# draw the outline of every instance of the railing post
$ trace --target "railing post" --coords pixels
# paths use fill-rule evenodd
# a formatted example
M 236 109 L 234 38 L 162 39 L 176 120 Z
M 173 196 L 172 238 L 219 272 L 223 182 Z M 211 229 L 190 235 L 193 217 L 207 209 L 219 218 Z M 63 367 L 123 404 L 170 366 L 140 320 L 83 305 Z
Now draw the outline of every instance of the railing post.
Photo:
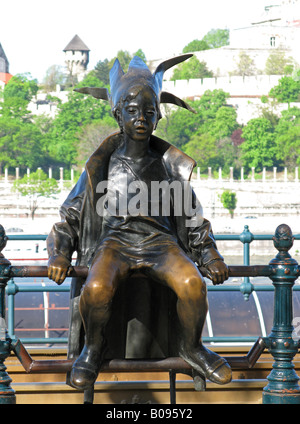
M 18 287 L 15 283 L 13 278 L 11 278 L 8 282 L 6 289 L 7 299 L 8 299 L 7 318 L 7 324 L 8 334 L 11 339 L 15 339 L 14 328 L 15 330 L 15 296 L 18 292 Z
M 243 250 L 244 254 L 243 255 L 244 257 L 243 264 L 247 266 L 250 265 L 250 243 L 253 241 L 254 237 L 253 235 L 249 230 L 248 224 L 244 226 L 244 230 L 240 235 L 240 240 L 243 244 L 244 245 Z M 249 297 L 253 290 L 253 285 L 250 281 L 250 277 L 244 277 L 244 280 L 240 287 L 240 291 L 241 291 L 243 295 L 245 300 L 248 301 Z
M 292 361 L 299 348 L 299 341 L 293 339 L 293 329 L 292 322 L 293 316 L 292 289 L 295 281 L 299 275 L 299 270 L 297 261 L 292 258 L 288 252 L 292 246 L 294 239 L 290 227 L 282 223 L 277 229 L 273 238 L 274 246 L 279 252 L 275 258 L 270 262 L 273 274 L 270 277 L 275 288 L 274 297 L 274 312 L 273 327 L 270 335 L 265 339 L 265 343 L 275 361 L 271 373 L 267 378 L 269 382 L 263 391 L 263 403 L 268 404 L 300 404 L 300 388 L 298 384 L 299 378 L 296 373 Z
M 14 390 L 9 386 L 12 381 L 6 371 L 6 367 L 4 363 L 6 358 L 10 355 L 11 349 L 11 340 L 8 336 L 6 327 L 5 314 L 6 316 L 5 299 L 5 290 L 7 283 L 10 278 L 10 262 L 5 258 L 1 252 L 6 245 L 7 239 L 5 232 L 2 226 L 0 224 L 0 404 L 16 404 L 16 399 Z

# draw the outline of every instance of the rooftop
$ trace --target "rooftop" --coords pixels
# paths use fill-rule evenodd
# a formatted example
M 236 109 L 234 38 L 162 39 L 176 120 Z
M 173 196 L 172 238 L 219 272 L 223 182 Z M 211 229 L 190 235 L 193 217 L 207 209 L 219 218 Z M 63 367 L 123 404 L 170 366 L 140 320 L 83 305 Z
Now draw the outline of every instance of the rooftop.
M 90 51 L 90 50 L 77 34 L 73 38 L 64 49 L 63 51 L 73 51 L 71 50 L 80 51 Z

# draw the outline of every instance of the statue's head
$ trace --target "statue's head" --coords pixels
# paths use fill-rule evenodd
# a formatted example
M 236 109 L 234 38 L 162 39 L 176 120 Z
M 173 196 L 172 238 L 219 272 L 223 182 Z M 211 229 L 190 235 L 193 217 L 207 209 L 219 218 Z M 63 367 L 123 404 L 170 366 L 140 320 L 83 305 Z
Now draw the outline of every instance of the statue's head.
M 137 95 L 144 90 L 152 92 L 155 99 L 155 105 L 157 113 L 157 121 L 161 118 L 160 103 L 171 103 L 194 112 L 192 108 L 183 100 L 170 93 L 162 91 L 163 76 L 166 70 L 191 57 L 193 54 L 185 54 L 165 61 L 160 64 L 152 74 L 148 67 L 140 57 L 136 56 L 130 62 L 127 73 L 124 72 L 117 58 L 110 72 L 110 93 L 106 88 L 90 87 L 84 87 L 74 90 L 84 94 L 90 94 L 96 98 L 110 101 L 113 114 L 119 123 L 118 117 L 125 101 L 132 97 Z

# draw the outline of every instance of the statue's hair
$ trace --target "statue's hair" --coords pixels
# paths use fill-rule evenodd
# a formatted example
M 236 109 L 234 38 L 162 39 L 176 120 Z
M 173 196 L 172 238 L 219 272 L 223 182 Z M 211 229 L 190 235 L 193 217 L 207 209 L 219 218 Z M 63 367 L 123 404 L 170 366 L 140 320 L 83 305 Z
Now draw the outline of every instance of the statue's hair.
M 149 87 L 154 92 L 157 103 L 158 117 L 161 118 L 160 103 L 170 103 L 182 107 L 195 113 L 191 106 L 183 100 L 170 93 L 162 91 L 163 76 L 165 71 L 187 59 L 193 55 L 191 54 L 187 54 L 169 59 L 161 63 L 152 74 L 147 66 L 142 59 L 136 56 L 130 62 L 127 73 L 124 72 L 118 59 L 116 59 L 112 68 L 110 71 L 110 84 L 111 92 L 110 94 L 107 88 L 91 87 L 82 87 L 74 90 L 84 94 L 89 94 L 98 99 L 106 100 L 110 102 L 113 113 L 115 117 L 115 112 L 118 108 L 122 97 L 127 96 L 128 91 L 135 86 Z

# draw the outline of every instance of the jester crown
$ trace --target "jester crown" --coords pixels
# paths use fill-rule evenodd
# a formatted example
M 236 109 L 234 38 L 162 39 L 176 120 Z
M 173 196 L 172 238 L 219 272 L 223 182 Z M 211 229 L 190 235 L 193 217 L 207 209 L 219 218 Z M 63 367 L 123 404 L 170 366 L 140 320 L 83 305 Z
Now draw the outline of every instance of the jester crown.
M 156 96 L 158 103 L 171 103 L 194 112 L 194 111 L 186 102 L 172 94 L 162 90 L 163 74 L 170 68 L 184 61 L 192 56 L 192 54 L 185 54 L 167 60 L 161 63 L 152 74 L 148 67 L 140 57 L 136 56 L 132 59 L 129 65 L 128 72 L 125 74 L 118 59 L 116 59 L 109 75 L 110 79 L 110 86 L 111 92 L 110 94 L 107 88 L 91 87 L 83 87 L 74 90 L 84 94 L 89 94 L 98 99 L 106 100 L 110 102 L 113 113 L 115 110 L 117 105 L 121 98 L 126 98 L 130 89 L 137 86 L 148 87 L 152 89 Z

